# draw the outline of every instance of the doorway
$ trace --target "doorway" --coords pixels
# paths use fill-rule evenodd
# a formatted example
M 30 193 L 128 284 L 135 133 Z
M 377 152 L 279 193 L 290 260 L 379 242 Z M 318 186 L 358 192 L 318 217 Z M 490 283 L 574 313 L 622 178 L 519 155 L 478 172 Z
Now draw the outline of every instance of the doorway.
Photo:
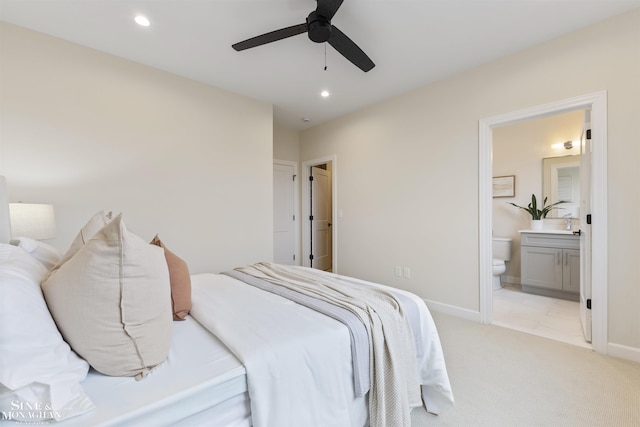
M 547 197 L 548 204 L 564 201 L 546 215 L 544 228 L 555 238 L 576 247 L 581 237 L 570 235 L 573 230 L 587 231 L 586 224 L 580 224 L 580 212 L 581 189 L 579 175 L 589 176 L 589 165 L 585 164 L 580 175 L 581 138 L 585 124 L 586 110 L 577 110 L 524 121 L 495 128 L 492 135 L 492 173 L 494 177 L 511 176 L 515 185 L 510 193 L 492 194 L 492 235 L 504 244 L 505 238 L 511 239 L 511 258 L 505 261 L 506 267 L 500 278 L 501 286 L 494 283 L 492 305 L 492 323 L 501 326 L 588 348 L 591 337 L 584 336 L 579 305 L 580 260 L 591 262 L 586 250 L 568 249 L 562 251 L 563 262 L 556 262 L 557 248 L 520 247 L 530 238 L 543 239 L 550 234 L 534 234 L 522 235 L 519 231 L 530 229 L 531 215 L 512 206 L 513 202 L 524 207 L 535 193 L 540 204 Z M 521 271 L 528 276 L 521 284 Z M 585 318 L 586 330 L 591 331 L 591 326 Z M 533 282 L 540 283 L 540 287 L 532 287 Z M 502 260 L 508 255 L 503 249 Z M 569 224 L 572 230 L 565 230 Z M 583 277 L 586 285 L 589 279 Z M 590 189 L 582 194 L 590 194 Z
M 302 220 L 302 264 L 307 267 L 316 268 L 326 271 L 337 272 L 337 225 L 336 221 L 337 169 L 337 160 L 335 156 L 327 157 L 304 162 L 302 168 Z
M 493 310 L 491 254 L 492 232 L 492 155 L 493 129 L 511 124 L 571 111 L 592 109 L 591 134 L 594 141 L 592 152 L 592 183 L 591 187 L 592 205 L 591 213 L 593 218 L 600 218 L 592 223 L 592 254 L 591 259 L 592 301 L 591 307 L 592 321 L 592 344 L 594 351 L 607 354 L 607 253 L 607 130 L 606 91 L 596 93 L 559 101 L 480 120 L 479 125 L 479 212 L 480 219 L 479 228 L 480 294 L 480 320 L 484 323 L 491 323 Z

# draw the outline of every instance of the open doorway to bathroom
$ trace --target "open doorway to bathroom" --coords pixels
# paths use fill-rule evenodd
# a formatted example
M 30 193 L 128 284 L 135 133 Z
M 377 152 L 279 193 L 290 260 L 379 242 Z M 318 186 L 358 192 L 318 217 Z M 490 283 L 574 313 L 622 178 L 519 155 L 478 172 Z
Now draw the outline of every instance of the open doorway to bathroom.
M 573 278 L 577 286 L 570 287 L 568 282 L 563 289 L 550 291 L 545 287 L 536 288 L 522 285 L 521 280 L 523 269 L 521 247 L 521 231 L 530 229 L 530 215 L 509 203 L 525 206 L 531 201 L 532 194 L 536 195 L 539 204 L 548 196 L 547 204 L 560 200 L 566 201 L 549 212 L 544 221 L 546 230 L 556 232 L 580 229 L 578 209 L 580 205 L 580 141 L 584 126 L 585 110 L 576 110 L 528 120 L 494 129 L 492 141 L 492 176 L 498 177 L 507 176 L 514 177 L 517 191 L 494 194 L 492 201 L 492 228 L 494 245 L 505 245 L 497 239 L 511 238 L 511 255 L 501 268 L 494 267 L 493 300 L 493 323 L 499 325 L 576 345 L 590 348 L 584 337 L 580 318 L 579 295 L 579 276 Z M 531 256 L 540 257 L 531 261 L 539 268 L 546 269 L 540 261 L 549 258 L 552 262 L 547 271 L 532 272 L 536 277 L 554 280 L 555 254 L 560 249 L 532 248 Z M 552 234 L 552 238 L 562 236 L 572 244 L 579 245 L 578 237 Z M 547 234 L 528 234 L 536 239 Z M 567 268 L 572 268 L 567 254 Z M 578 268 L 574 275 L 579 275 L 579 261 L 576 261 Z M 493 264 L 501 261 L 496 259 Z
M 479 202 L 480 315 L 480 321 L 484 323 L 493 323 L 492 259 L 492 227 L 493 223 L 492 178 L 492 155 L 493 133 L 499 128 L 523 122 L 579 110 L 590 110 L 591 147 L 590 154 L 591 182 L 583 188 L 590 188 L 591 209 L 580 209 L 598 220 L 583 227 L 588 231 L 591 255 L 582 258 L 589 261 L 584 267 L 587 274 L 581 275 L 581 288 L 583 277 L 587 277 L 590 291 L 590 300 L 580 304 L 581 318 L 589 307 L 593 351 L 608 354 L 607 313 L 608 268 L 607 209 L 607 95 L 605 91 L 574 97 L 482 119 L 479 122 Z M 580 236 L 581 250 L 586 239 Z M 516 176 L 516 196 L 518 193 L 518 181 Z M 586 223 L 586 219 L 582 217 L 581 222 Z M 527 200 L 526 205 L 531 197 L 529 193 Z

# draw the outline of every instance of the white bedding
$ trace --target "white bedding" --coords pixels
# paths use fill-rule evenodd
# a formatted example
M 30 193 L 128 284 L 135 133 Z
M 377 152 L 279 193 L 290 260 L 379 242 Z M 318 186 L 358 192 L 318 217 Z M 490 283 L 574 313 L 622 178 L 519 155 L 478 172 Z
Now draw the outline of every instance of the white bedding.
M 188 315 L 185 321 L 173 322 L 173 340 L 168 359 L 148 376 L 139 382 L 131 377 L 113 377 L 90 371 L 82 385 L 86 393 L 96 405 L 95 409 L 85 414 L 54 424 L 65 427 L 108 426 L 214 426 L 218 427 L 237 426 L 250 426 L 250 411 L 246 383 L 245 369 L 235 356 L 215 337 Z
M 266 292 L 225 275 L 201 274 L 192 276 L 193 309 L 191 314 L 222 340 L 240 358 L 247 368 L 248 386 L 251 399 L 253 422 L 255 426 L 276 426 L 280 427 L 305 425 L 358 426 L 366 425 L 368 417 L 365 399 L 355 397 L 353 385 L 349 330 L 340 322 L 276 295 Z M 423 400 L 428 411 L 438 413 L 453 405 L 453 399 L 438 335 L 431 317 L 423 301 L 413 294 L 403 292 L 420 307 L 419 332 L 424 341 L 424 351 L 418 361 Z M 367 282 L 349 279 L 361 284 L 380 286 Z
M 233 353 L 241 356 L 248 373 L 248 383 L 253 425 L 286 427 L 311 426 L 366 426 L 368 413 L 365 396 L 358 398 L 354 396 L 349 332 L 344 325 L 326 316 L 276 295 L 261 290 L 224 275 L 201 274 L 192 276 L 192 315 L 227 344 Z M 305 362 L 301 368 L 300 358 L 301 354 Z
M 355 397 L 349 331 L 342 323 L 293 302 L 243 283 L 226 275 L 201 274 L 192 276 L 193 292 L 193 315 L 181 322 L 173 322 L 173 339 L 168 359 L 141 382 L 129 377 L 109 377 L 91 370 L 82 386 L 97 408 L 87 413 L 55 424 L 62 426 L 205 426 L 209 427 L 290 426 L 365 426 L 368 422 L 367 396 Z M 410 293 L 404 293 L 421 305 L 419 334 L 424 338 L 424 354 L 419 360 L 423 399 L 429 412 L 438 413 L 452 405 L 453 399 L 435 326 L 422 300 Z M 293 374 L 294 359 L 292 349 L 304 353 L 304 367 Z M 252 354 L 241 362 L 229 349 L 230 344 L 240 354 Z M 230 336 L 253 338 L 239 341 L 230 340 L 226 345 L 220 341 Z M 247 369 L 253 373 L 247 385 Z M 379 286 L 353 279 L 347 280 Z M 7 421 L 10 426 L 18 423 Z

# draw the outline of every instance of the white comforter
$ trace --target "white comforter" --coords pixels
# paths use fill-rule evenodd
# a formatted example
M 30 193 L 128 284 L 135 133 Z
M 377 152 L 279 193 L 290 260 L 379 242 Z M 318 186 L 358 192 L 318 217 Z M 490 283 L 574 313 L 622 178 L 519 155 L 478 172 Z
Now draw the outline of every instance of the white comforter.
M 354 393 L 349 332 L 344 325 L 324 315 L 224 275 L 202 274 L 192 276 L 193 316 L 208 329 L 222 340 L 246 367 L 253 421 L 254 426 L 362 426 L 367 424 L 368 411 L 365 398 L 357 398 Z M 424 355 L 419 361 L 423 400 L 429 412 L 438 413 L 453 405 L 453 400 L 438 336 L 431 317 L 422 300 L 411 294 L 405 292 L 423 308 L 420 313 L 420 326 L 425 345 Z M 372 284 L 352 279 L 358 283 Z

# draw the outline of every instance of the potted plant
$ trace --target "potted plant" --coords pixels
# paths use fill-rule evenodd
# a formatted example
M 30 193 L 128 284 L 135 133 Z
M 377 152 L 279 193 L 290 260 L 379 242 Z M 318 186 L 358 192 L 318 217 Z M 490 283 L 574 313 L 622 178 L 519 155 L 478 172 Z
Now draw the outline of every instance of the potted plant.
M 547 215 L 550 211 L 557 208 L 556 206 L 563 203 L 566 203 L 566 201 L 560 201 L 553 203 L 549 205 L 546 205 L 547 197 L 544 198 L 541 208 L 538 208 L 537 201 L 535 194 L 532 194 L 531 202 L 529 203 L 527 207 L 519 206 L 514 203 L 508 202 L 510 204 L 514 206 L 524 210 L 531 215 L 531 228 L 535 230 L 542 229 L 542 221 Z

